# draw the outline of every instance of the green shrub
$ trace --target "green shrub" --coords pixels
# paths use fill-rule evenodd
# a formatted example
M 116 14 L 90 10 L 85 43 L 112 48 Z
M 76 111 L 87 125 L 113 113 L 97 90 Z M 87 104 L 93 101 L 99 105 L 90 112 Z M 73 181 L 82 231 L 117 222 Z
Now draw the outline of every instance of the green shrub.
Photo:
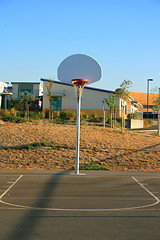
M 43 113 L 41 112 L 34 111 L 30 111 L 29 114 L 30 119 L 37 120 L 44 118 L 43 117 Z
M 75 120 L 76 118 L 76 112 L 70 112 L 69 115 L 70 120 Z
M 88 122 L 84 119 L 81 119 L 80 123 L 82 124 L 80 125 L 87 126 L 88 126 Z
M 17 110 L 15 108 L 11 108 L 10 111 L 10 115 L 16 117 L 17 115 Z
M 99 121 L 99 117 L 97 113 L 94 112 L 94 114 L 93 112 L 90 118 L 90 121 L 94 122 L 98 122 Z
M 130 119 L 137 119 L 142 120 L 143 118 L 143 114 L 139 113 L 131 113 L 129 114 L 128 114 L 127 118 Z
M 65 120 L 70 119 L 70 113 L 66 111 L 60 111 L 60 116 L 59 114 L 60 119 L 61 119 Z
M 58 124 L 67 124 L 69 122 L 67 120 L 58 118 L 54 118 L 56 119 L 51 120 L 51 123 Z
M 24 118 L 25 116 L 25 111 L 17 111 L 17 117 L 19 117 Z
M 122 118 L 120 117 L 115 118 L 117 119 L 112 118 L 113 123 L 113 125 L 115 120 L 116 122 L 116 127 L 120 127 L 122 122 Z M 111 118 L 108 118 L 107 124 L 108 123 L 110 126 L 111 124 Z
M 88 119 L 88 114 L 84 113 L 82 113 L 81 116 L 81 120 L 85 120 Z
M 118 123 L 122 123 L 122 118 L 121 117 L 117 117 L 116 120 Z
M 10 116 L 10 111 L 7 109 L 1 109 L 0 113 L 2 117 L 5 117 Z
M 47 110 L 43 112 L 44 116 L 44 118 L 49 118 L 49 110 Z
M 103 123 L 104 121 L 104 116 L 100 116 L 102 117 L 99 117 L 99 121 Z M 105 116 L 105 122 L 107 123 L 109 119 L 109 116 Z
M 152 125 L 153 124 L 153 120 L 149 119 L 148 120 L 149 125 Z
M 53 119 L 61 117 L 60 116 L 60 111 L 52 111 L 52 113 Z
M 26 122 L 26 119 L 19 117 L 10 116 L 6 116 L 2 118 L 3 121 L 8 122 L 21 123 Z

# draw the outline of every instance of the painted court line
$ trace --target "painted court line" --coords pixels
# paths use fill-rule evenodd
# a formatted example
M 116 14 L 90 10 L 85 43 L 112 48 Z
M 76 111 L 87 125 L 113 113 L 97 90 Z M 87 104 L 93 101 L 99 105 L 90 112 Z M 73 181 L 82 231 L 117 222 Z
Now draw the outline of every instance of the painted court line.
M 22 175 L 0 196 L 0 202 L 5 204 L 6 205 L 14 207 L 21 209 L 39 210 L 56 211 L 60 211 L 81 212 L 98 212 L 115 211 L 133 210 L 138 209 L 143 209 L 145 208 L 154 206 L 160 203 L 160 199 L 157 197 L 150 191 L 145 187 L 144 187 L 142 183 L 141 183 L 134 177 L 131 178 L 138 184 L 150 195 L 157 201 L 155 202 L 150 204 L 139 206 L 122 208 L 104 209 L 77 209 L 53 208 L 44 208 L 34 207 L 19 205 L 6 202 L 2 201 L 1 198 L 17 183 L 23 175 Z
M 20 175 L 20 177 L 14 182 L 12 184 L 0 197 L 0 201 L 2 197 L 4 197 L 5 194 L 18 182 L 23 176 L 24 175 Z
M 142 184 L 134 177 L 131 178 L 133 179 L 145 190 L 154 198 L 156 199 L 157 203 L 157 205 L 160 201 L 160 199 L 157 197 L 150 191 Z

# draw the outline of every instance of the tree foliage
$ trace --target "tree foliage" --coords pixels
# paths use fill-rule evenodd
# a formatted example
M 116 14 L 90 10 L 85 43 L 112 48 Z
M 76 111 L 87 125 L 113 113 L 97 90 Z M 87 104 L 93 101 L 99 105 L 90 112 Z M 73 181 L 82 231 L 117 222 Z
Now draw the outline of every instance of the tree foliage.
M 52 95 L 52 91 L 53 81 L 50 77 L 49 81 L 47 81 L 45 82 L 45 86 L 47 90 L 47 92 L 49 99 L 49 119 L 52 120 L 50 119 L 54 117 L 53 116 L 51 108 Z
M 32 102 L 36 100 L 35 96 L 27 91 L 23 91 L 25 92 L 20 92 L 19 97 L 20 102 L 24 104 L 25 109 L 29 107 L 32 103 Z
M 132 85 L 132 82 L 129 80 L 125 79 L 120 85 L 120 88 L 116 89 L 115 91 L 117 96 L 123 100 L 122 104 L 121 108 L 122 106 L 122 113 L 121 111 L 122 121 L 122 133 L 124 133 L 125 125 L 125 110 L 124 101 L 130 100 L 129 99 L 129 89 Z
M 132 85 L 132 82 L 131 81 L 126 79 L 127 80 L 125 80 L 120 84 L 120 88 L 116 89 L 115 91 L 117 95 L 118 96 L 124 100 L 127 100 L 129 97 L 129 89 Z
M 18 108 L 19 102 L 20 104 L 20 99 L 16 98 L 17 99 L 11 98 L 9 102 L 9 108 L 16 108 L 14 109 Z
M 110 110 L 113 110 L 115 108 L 117 100 L 117 97 L 114 95 L 113 95 L 109 96 L 109 97 L 104 99 L 103 102 L 104 103 L 109 106 Z
M 25 114 L 25 119 L 26 117 L 29 121 L 29 108 L 33 102 L 34 101 L 36 100 L 36 97 L 32 94 L 27 91 L 22 91 L 24 92 L 20 92 L 19 97 L 20 103 L 23 103 L 24 104 Z
M 154 100 L 155 108 L 156 110 L 160 110 L 160 95 L 158 98 Z

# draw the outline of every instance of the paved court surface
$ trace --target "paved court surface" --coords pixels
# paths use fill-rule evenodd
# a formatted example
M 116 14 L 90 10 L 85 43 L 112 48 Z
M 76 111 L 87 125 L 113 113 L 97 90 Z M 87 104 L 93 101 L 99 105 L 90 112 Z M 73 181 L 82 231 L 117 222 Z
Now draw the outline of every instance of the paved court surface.
M 124 239 L 128 240 L 132 239 L 139 240 L 143 239 L 148 240 L 160 239 L 160 173 L 156 172 L 136 172 L 82 171 L 87 175 L 75 175 L 70 171 L 32 171 L 0 170 L 0 239 L 3 240 L 62 240 L 96 240 L 109 240 Z

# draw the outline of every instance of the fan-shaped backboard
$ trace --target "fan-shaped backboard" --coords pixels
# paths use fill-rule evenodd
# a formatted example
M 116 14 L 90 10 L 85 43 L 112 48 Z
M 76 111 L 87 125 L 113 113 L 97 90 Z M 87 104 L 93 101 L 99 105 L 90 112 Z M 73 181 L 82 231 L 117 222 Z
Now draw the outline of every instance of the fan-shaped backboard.
M 63 82 L 71 84 L 71 81 L 74 79 L 88 79 L 88 83 L 86 84 L 90 84 L 99 80 L 100 80 L 102 73 L 101 68 L 99 64 L 96 60 L 89 56 L 82 54 L 74 54 L 76 55 L 72 55 L 63 60 L 61 64 L 59 65 L 57 73 L 58 77 L 59 80 Z

